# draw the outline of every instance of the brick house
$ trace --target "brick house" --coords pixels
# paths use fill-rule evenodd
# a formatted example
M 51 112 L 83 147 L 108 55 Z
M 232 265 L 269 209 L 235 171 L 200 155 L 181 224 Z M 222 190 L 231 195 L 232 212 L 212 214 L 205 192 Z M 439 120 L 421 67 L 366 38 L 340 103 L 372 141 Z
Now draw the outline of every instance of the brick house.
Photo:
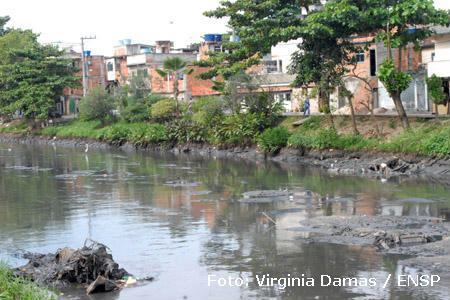
M 73 60 L 73 64 L 79 71 L 75 75 L 80 77 L 80 88 L 65 88 L 62 95 L 56 105 L 57 111 L 62 115 L 73 115 L 78 113 L 78 103 L 83 96 L 82 81 L 82 71 L 81 54 L 70 49 L 65 55 Z M 89 51 L 86 51 L 86 55 L 87 77 L 87 84 L 88 90 L 99 87 L 106 87 L 107 78 L 106 75 L 105 57 L 101 55 L 91 55 Z

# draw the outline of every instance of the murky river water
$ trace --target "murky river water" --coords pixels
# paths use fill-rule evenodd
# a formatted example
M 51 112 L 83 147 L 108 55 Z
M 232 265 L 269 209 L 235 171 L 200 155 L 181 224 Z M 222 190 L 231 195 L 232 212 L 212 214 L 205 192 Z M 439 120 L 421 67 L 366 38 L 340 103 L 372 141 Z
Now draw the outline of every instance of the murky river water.
M 0 145 L 0 258 L 15 266 L 24 262 L 16 254 L 21 249 L 36 252 L 52 252 L 64 246 L 80 247 L 87 237 L 109 245 L 116 260 L 128 271 L 138 276 L 154 276 L 156 281 L 112 294 L 96 296 L 88 299 L 357 299 L 442 299 L 448 296 L 445 290 L 400 288 L 390 285 L 385 289 L 378 287 L 259 287 L 254 276 L 268 274 L 272 277 L 305 276 L 318 277 L 323 274 L 342 277 L 373 277 L 384 279 L 387 275 L 405 272 L 397 263 L 400 257 L 380 255 L 370 247 L 355 247 L 305 243 L 289 228 L 295 226 L 300 219 L 324 215 L 370 215 L 379 214 L 402 215 L 421 215 L 447 217 L 450 211 L 449 190 L 437 184 L 408 180 L 387 182 L 350 177 L 333 177 L 317 170 L 219 159 L 137 153 L 133 154 L 91 150 L 87 154 L 81 149 L 36 146 Z M 288 200 L 274 204 L 242 204 L 238 202 L 243 192 L 268 189 L 287 189 L 295 194 Z M 249 285 L 220 287 L 214 283 L 208 287 L 208 275 L 240 277 L 249 280 Z M 74 290 L 65 295 L 70 299 L 84 299 L 83 291 Z M 262 213 L 267 213 L 277 221 L 276 227 Z

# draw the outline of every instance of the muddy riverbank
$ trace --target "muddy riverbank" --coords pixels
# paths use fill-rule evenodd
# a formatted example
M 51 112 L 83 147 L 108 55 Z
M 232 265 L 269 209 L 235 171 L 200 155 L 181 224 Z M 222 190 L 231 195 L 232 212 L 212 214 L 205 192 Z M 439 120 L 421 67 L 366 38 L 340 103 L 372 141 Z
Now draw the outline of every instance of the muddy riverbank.
M 119 149 L 127 152 L 134 151 L 165 151 L 177 154 L 184 154 L 189 153 L 204 156 L 245 159 L 255 161 L 261 161 L 268 160 L 291 165 L 313 166 L 327 170 L 330 174 L 353 175 L 369 177 L 389 178 L 399 176 L 417 176 L 438 181 L 444 184 L 450 184 L 450 158 L 434 157 L 427 157 L 409 154 L 372 153 L 366 152 L 352 152 L 332 149 L 319 151 L 315 150 L 283 148 L 277 155 L 267 156 L 260 152 L 256 147 L 221 149 L 207 145 L 199 144 L 168 146 L 159 146 L 137 147 L 129 143 L 118 145 L 100 141 L 87 139 L 68 139 L 52 138 L 44 136 L 27 136 L 0 134 L 0 142 L 9 143 L 52 145 L 67 147 L 76 147 L 85 150 L 89 148 L 96 149 Z

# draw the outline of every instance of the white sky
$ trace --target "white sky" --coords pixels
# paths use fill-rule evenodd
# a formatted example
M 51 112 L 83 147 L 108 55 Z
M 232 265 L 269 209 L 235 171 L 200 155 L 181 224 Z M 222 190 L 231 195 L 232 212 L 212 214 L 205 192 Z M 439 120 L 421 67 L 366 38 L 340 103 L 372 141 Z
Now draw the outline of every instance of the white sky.
M 0 16 L 8 14 L 11 18 L 8 26 L 29 29 L 41 34 L 40 41 L 45 42 L 65 42 L 63 45 L 79 43 L 82 35 L 96 35 L 98 39 L 87 41 L 86 48 L 96 54 L 111 55 L 113 45 L 118 44 L 118 40 L 129 38 L 134 42 L 152 43 L 156 40 L 175 40 L 175 47 L 182 47 L 194 42 L 199 42 L 204 33 L 221 33 L 227 30 L 226 21 L 206 18 L 201 14 L 205 11 L 218 7 L 219 0 L 110 0 L 106 1 L 92 0 L 0 0 Z
M 62 46 L 79 43 L 81 35 L 97 35 L 97 40 L 87 41 L 86 49 L 92 50 L 94 54 L 100 54 L 111 55 L 113 45 L 118 44 L 118 40 L 128 38 L 135 42 L 152 43 L 156 40 L 175 40 L 175 47 L 182 47 L 201 40 L 201 36 L 206 33 L 221 33 L 227 30 L 225 20 L 208 19 L 201 14 L 205 11 L 218 7 L 219 0 L 75 0 L 71 1 L 63 0 L 0 0 L 0 15 L 9 15 L 11 19 L 9 26 L 31 29 L 35 32 L 40 33 L 42 42 L 64 42 Z M 450 9 L 450 0 L 435 0 L 436 5 L 442 8 Z

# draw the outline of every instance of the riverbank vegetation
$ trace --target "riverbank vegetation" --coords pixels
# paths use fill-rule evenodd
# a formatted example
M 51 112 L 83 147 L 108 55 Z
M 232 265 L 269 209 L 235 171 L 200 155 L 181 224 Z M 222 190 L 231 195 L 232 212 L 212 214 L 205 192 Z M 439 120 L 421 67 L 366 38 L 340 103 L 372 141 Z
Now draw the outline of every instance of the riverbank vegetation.
M 56 299 L 49 290 L 44 289 L 33 283 L 22 278 L 14 276 L 14 275 L 6 265 L 0 262 L 0 299 L 5 300 L 51 300 Z
M 360 133 L 355 135 L 352 130 L 352 119 L 348 116 L 335 116 L 333 126 L 326 115 L 308 117 L 282 117 L 278 115 L 272 117 L 269 123 L 264 115 L 251 112 L 243 112 L 232 114 L 226 114 L 220 109 L 221 103 L 219 98 L 203 98 L 193 105 L 190 113 L 185 105 L 181 104 L 182 114 L 174 118 L 172 109 L 162 109 L 165 113 L 152 117 L 152 105 L 148 109 L 147 121 L 127 122 L 124 118 L 111 116 L 107 117 L 108 121 L 78 118 L 62 124 L 35 129 L 20 120 L 0 125 L 0 133 L 9 134 L 32 134 L 60 138 L 83 138 L 102 141 L 118 146 L 128 142 L 138 147 L 163 147 L 168 148 L 178 145 L 207 145 L 223 149 L 238 147 L 257 147 L 268 155 L 274 155 L 283 148 L 323 150 L 332 149 L 355 151 L 405 153 L 427 156 L 450 156 L 450 118 L 411 118 L 411 129 L 404 131 L 398 118 L 391 116 L 386 116 L 374 118 L 369 116 L 357 116 L 357 121 Z M 167 99 L 154 102 L 163 104 L 171 100 Z

